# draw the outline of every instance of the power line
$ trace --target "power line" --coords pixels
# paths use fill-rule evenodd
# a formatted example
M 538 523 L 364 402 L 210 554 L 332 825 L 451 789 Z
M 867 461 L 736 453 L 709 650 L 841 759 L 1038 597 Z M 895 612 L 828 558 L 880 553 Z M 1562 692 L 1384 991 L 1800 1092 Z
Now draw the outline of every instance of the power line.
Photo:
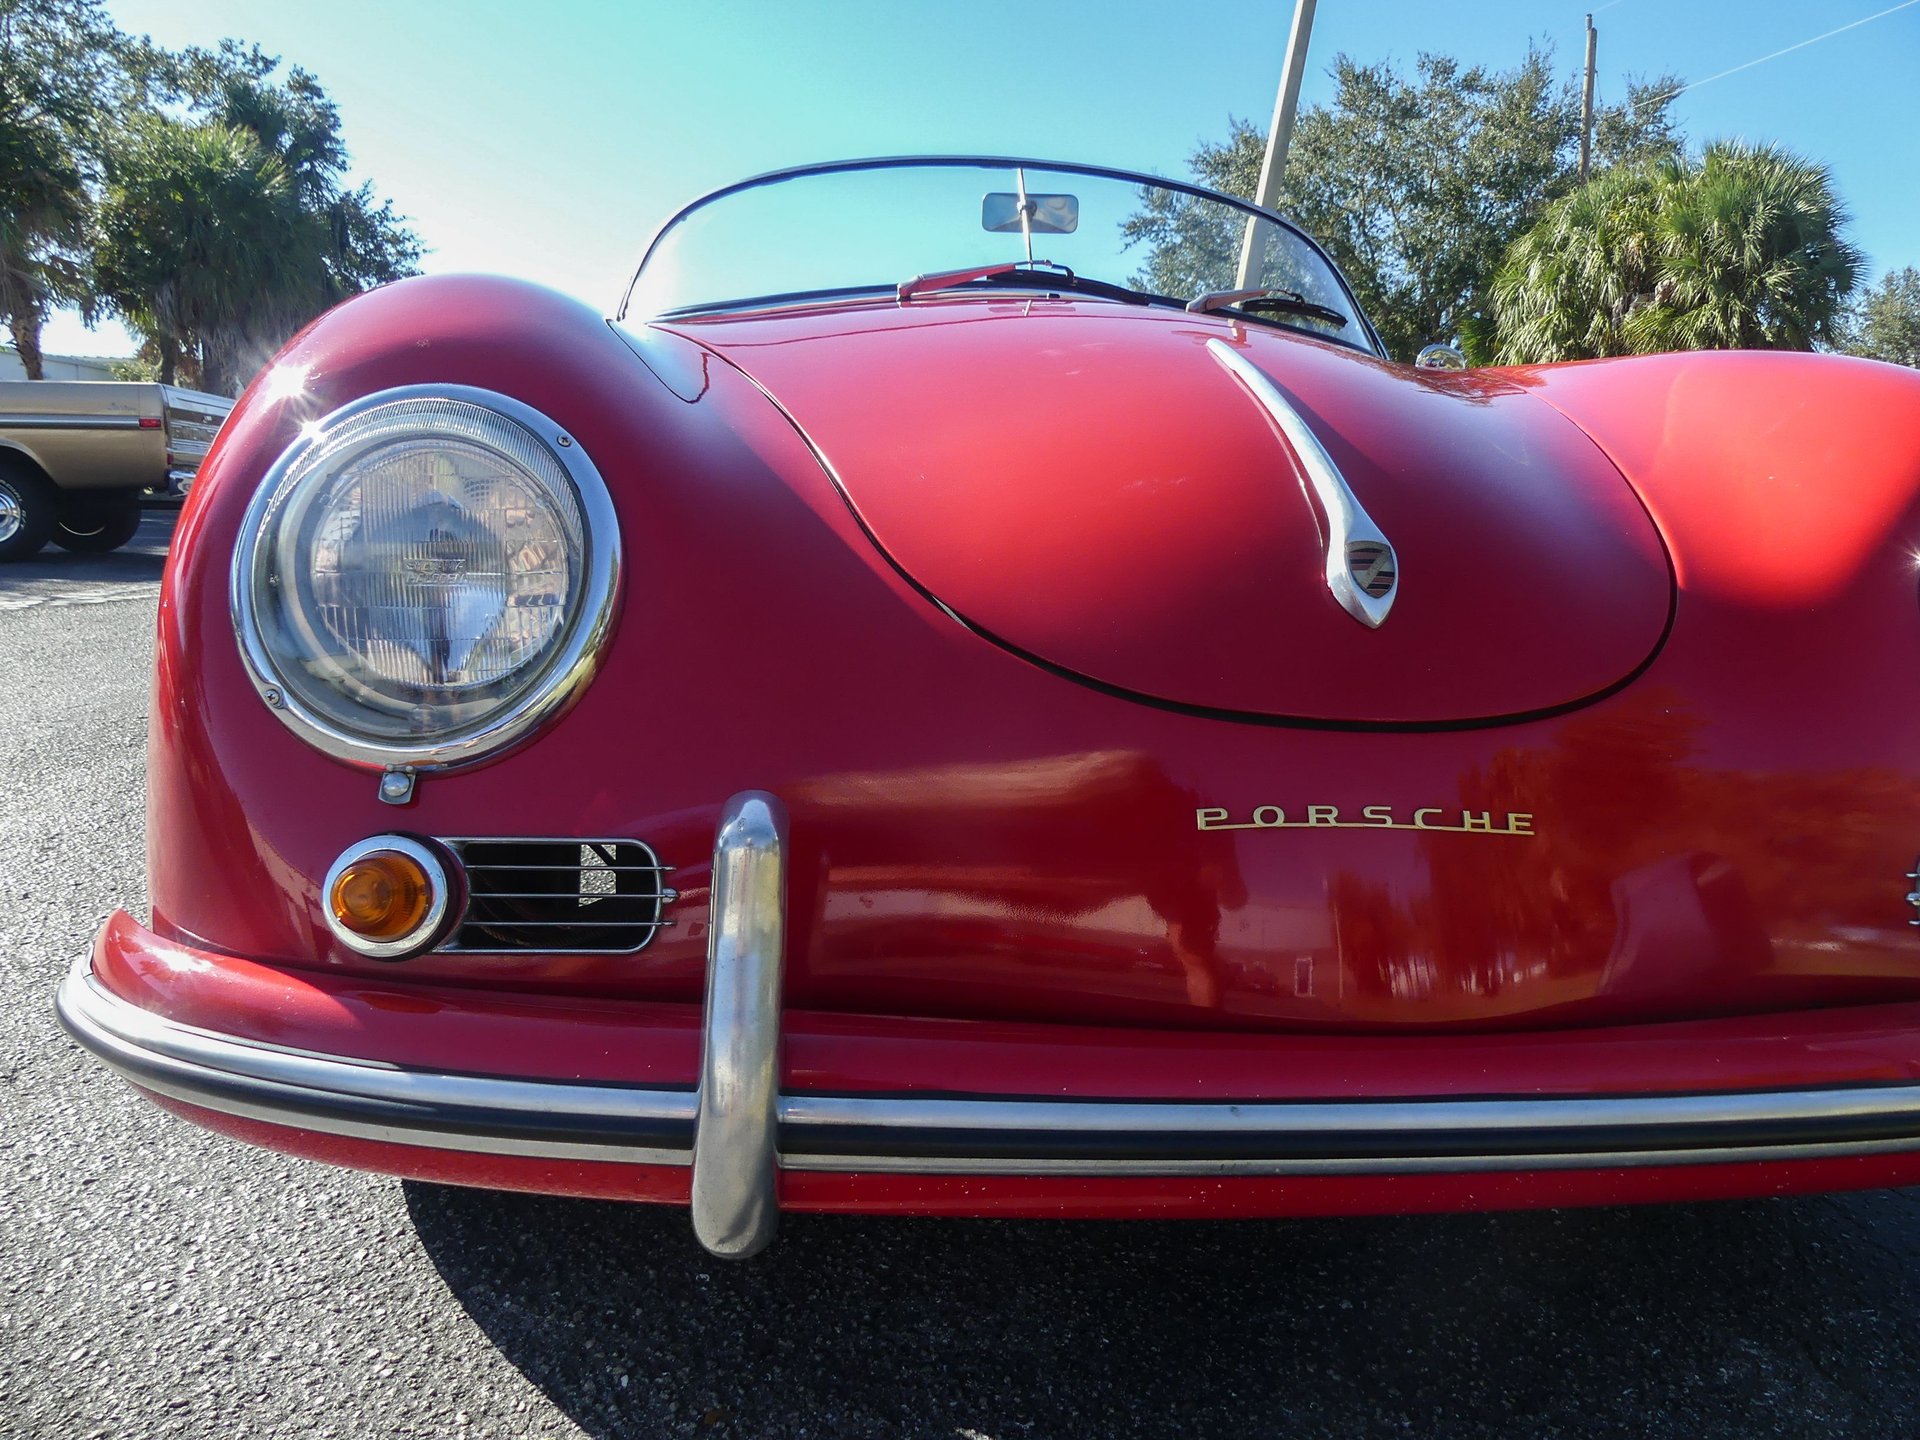
M 1901 0 L 1901 2 L 1875 13 L 1710 76 L 1640 102 L 1642 104 L 1658 104 L 1694 89 L 1768 62 L 1916 5 L 1920 0 Z

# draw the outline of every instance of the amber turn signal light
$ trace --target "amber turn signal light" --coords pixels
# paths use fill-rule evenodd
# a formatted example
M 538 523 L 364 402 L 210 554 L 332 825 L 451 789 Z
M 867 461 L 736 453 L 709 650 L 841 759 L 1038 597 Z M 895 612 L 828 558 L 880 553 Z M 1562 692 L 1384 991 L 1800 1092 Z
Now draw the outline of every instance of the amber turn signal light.
M 427 847 L 401 836 L 382 836 L 349 847 L 332 866 L 325 880 L 324 895 L 328 925 L 336 937 L 350 948 L 375 958 L 398 959 L 419 950 L 432 939 L 446 913 L 449 886 L 443 864 Z
M 359 936 L 388 943 L 415 931 L 426 917 L 430 905 L 431 883 L 422 865 L 410 857 L 393 851 L 378 851 L 351 862 L 335 877 L 328 900 L 336 921 Z

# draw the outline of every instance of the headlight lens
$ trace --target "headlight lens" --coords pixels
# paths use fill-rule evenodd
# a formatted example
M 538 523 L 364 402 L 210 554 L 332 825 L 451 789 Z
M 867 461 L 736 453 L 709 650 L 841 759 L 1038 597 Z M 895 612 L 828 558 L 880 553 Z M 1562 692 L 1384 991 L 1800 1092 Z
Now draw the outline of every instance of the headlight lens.
M 249 512 L 235 560 L 234 607 L 244 650 L 259 688 L 287 722 L 329 753 L 371 764 L 431 768 L 480 757 L 520 737 L 585 680 L 609 617 L 619 542 L 603 483 L 577 447 L 540 414 L 499 395 L 452 389 L 388 391 L 356 402 L 310 427 L 269 473 Z

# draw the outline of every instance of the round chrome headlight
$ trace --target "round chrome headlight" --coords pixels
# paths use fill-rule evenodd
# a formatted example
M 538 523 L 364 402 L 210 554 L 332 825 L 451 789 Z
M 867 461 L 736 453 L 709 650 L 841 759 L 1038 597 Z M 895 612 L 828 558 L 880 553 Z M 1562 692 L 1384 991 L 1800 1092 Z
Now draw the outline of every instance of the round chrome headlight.
M 482 758 L 520 739 L 573 695 L 590 675 L 611 618 L 619 555 L 618 529 L 604 484 L 579 447 L 545 416 L 505 396 L 461 387 L 411 387 L 365 396 L 309 426 L 268 472 L 248 511 L 235 552 L 231 598 L 243 654 L 262 697 L 290 727 L 330 755 L 375 767 L 440 768 Z

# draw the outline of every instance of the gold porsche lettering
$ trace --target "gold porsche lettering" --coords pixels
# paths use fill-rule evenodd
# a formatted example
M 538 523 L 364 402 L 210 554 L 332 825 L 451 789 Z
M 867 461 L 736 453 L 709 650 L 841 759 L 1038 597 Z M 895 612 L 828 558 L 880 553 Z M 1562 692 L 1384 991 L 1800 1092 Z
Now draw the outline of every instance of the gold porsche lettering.
M 1306 805 L 1303 819 L 1288 819 L 1286 809 L 1272 805 L 1255 806 L 1244 820 L 1235 820 L 1227 807 L 1204 807 L 1196 810 L 1196 827 L 1201 831 L 1306 828 L 1396 829 L 1501 836 L 1534 836 L 1532 812 L 1498 812 L 1423 806 L 1404 813 L 1392 805 L 1360 806 L 1357 818 L 1343 818 L 1341 807 L 1328 805 Z

